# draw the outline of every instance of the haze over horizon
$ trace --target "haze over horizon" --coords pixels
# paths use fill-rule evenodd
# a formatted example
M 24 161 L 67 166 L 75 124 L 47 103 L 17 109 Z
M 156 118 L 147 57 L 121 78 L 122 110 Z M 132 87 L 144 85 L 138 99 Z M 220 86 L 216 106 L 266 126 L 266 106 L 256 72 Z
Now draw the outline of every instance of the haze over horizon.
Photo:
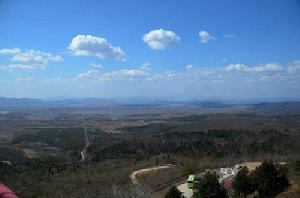
M 195 0 L 181 1 L 118 1 L 114 0 L 90 1 L 40 1 L 36 0 L 20 1 L 0 0 L 0 97 L 30 98 L 73 97 L 85 98 L 92 97 L 114 98 L 119 97 L 142 97 L 189 99 L 202 98 L 227 99 L 300 98 L 300 1 L 295 0 L 285 1 L 251 1 L 199 1 Z

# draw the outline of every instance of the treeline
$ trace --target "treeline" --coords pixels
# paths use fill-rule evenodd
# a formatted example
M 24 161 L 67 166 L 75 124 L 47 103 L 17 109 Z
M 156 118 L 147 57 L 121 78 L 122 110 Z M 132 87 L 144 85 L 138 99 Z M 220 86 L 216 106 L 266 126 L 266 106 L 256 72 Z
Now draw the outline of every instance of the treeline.
M 12 140 L 12 144 L 18 144 L 26 142 L 30 143 L 34 143 L 41 142 L 47 144 L 47 145 L 59 148 L 65 151 L 76 151 L 81 150 L 84 146 L 84 132 L 83 128 L 68 128 L 64 129 L 43 129 L 39 131 L 34 134 L 24 134 L 16 137 Z
M 234 181 L 233 186 L 234 194 L 237 196 L 247 197 L 245 196 L 255 193 L 260 197 L 276 197 L 280 193 L 288 189 L 290 185 L 289 181 L 287 177 L 288 171 L 286 167 L 279 165 L 275 166 L 272 162 L 265 161 L 251 173 L 247 168 L 242 168 L 238 173 Z
M 291 136 L 274 129 L 258 131 L 240 130 L 224 130 L 220 129 L 214 130 L 209 130 L 206 132 L 182 132 L 177 128 L 169 128 L 165 125 L 161 125 L 161 129 L 157 129 L 159 125 L 154 126 L 150 126 L 151 129 L 155 128 L 158 131 L 148 132 L 149 129 L 145 129 L 145 126 L 141 127 L 142 133 L 137 133 L 137 126 L 133 129 L 125 129 L 131 132 L 129 134 L 125 133 L 117 137 L 114 135 L 108 135 L 96 138 L 92 141 L 90 146 L 88 149 L 88 153 L 91 157 L 93 161 L 99 161 L 107 159 L 115 159 L 122 158 L 139 160 L 161 154 L 167 154 L 169 153 L 203 157 L 212 156 L 217 158 L 221 158 L 227 156 L 235 157 L 240 156 L 254 156 L 260 154 L 284 155 L 290 152 L 296 153 L 297 149 L 299 146 L 295 140 Z
M 267 154 L 276 155 L 286 155 L 290 153 L 295 154 L 300 147 L 297 143 L 297 139 L 287 133 L 284 133 L 275 129 L 256 131 L 232 129 L 233 130 L 217 129 L 212 129 L 204 132 L 202 131 L 191 132 L 184 130 L 178 126 L 171 126 L 167 124 L 150 124 L 150 125 L 138 127 L 128 127 L 123 129 L 124 132 L 120 134 L 107 134 L 100 130 L 95 130 L 89 129 L 88 134 L 91 143 L 87 152 L 88 158 L 95 162 L 102 161 L 108 159 L 124 159 L 141 160 L 161 154 L 178 154 L 187 156 L 208 157 L 220 158 L 225 157 L 236 157 L 241 156 L 248 157 Z M 36 143 L 40 142 L 52 147 L 56 147 L 65 152 L 71 151 L 72 156 L 80 155 L 79 152 L 84 146 L 85 137 L 83 128 L 68 128 L 66 129 L 44 129 L 32 134 L 25 134 L 16 137 L 12 140 L 12 144 L 31 143 Z
M 12 148 L 11 148 L 7 146 L 0 146 L 0 160 L 3 161 L 8 161 L 14 164 L 17 163 L 21 163 L 25 161 L 26 161 L 26 159 L 22 151 Z
M 50 184 L 52 179 L 58 177 L 62 174 L 64 174 L 67 172 L 75 172 L 82 169 L 82 164 L 78 161 L 69 161 L 69 159 L 63 156 L 46 156 L 38 158 L 27 159 L 21 163 L 8 165 L 0 162 L 0 181 L 4 183 L 14 190 L 17 195 L 21 197 L 47 197 L 47 188 Z M 64 180 L 64 177 L 60 178 Z

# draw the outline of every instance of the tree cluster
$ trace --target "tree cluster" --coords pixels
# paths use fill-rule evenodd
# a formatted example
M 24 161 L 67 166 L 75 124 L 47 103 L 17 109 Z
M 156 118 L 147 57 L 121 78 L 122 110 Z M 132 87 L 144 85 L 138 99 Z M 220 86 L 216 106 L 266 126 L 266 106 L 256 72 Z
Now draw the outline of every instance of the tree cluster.
M 290 185 L 287 177 L 284 172 L 283 168 L 277 168 L 272 162 L 266 161 L 262 163 L 262 165 L 258 167 L 250 174 L 247 168 L 242 168 L 238 173 L 234 181 L 233 186 L 234 192 L 236 196 L 245 197 L 250 194 L 257 193 L 259 197 L 265 198 L 270 197 L 276 197 L 280 193 L 286 190 Z
M 237 197 L 246 197 L 251 194 L 255 193 L 261 198 L 269 198 L 276 197 L 280 193 L 286 190 L 290 185 L 287 177 L 283 168 L 277 167 L 271 162 L 265 161 L 251 173 L 249 171 L 246 167 L 242 168 L 238 173 L 234 180 L 233 185 L 234 195 Z M 193 198 L 225 198 L 229 196 L 225 188 L 219 183 L 218 179 L 218 175 L 215 173 L 207 172 L 203 177 L 198 186 L 197 184 Z M 172 187 L 166 195 L 166 198 L 178 198 L 183 197 L 181 193 L 176 187 Z

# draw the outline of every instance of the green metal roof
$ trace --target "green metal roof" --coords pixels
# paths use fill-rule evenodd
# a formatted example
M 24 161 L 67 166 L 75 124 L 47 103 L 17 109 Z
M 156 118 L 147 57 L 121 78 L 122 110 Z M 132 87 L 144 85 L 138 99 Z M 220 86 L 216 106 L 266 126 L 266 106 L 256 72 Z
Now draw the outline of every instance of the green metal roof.
M 188 180 L 189 181 L 194 181 L 195 177 L 195 175 L 189 175 Z

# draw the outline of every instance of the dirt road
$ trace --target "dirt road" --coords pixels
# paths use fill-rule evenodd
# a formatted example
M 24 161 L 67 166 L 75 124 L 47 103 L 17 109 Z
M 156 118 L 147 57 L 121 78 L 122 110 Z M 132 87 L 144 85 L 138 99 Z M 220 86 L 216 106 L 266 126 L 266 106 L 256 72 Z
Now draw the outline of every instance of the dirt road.
M 136 177 L 138 174 L 142 174 L 157 170 L 170 168 L 173 166 L 171 165 L 162 165 L 164 166 L 160 166 L 148 168 L 142 169 L 135 171 L 130 174 L 130 178 L 133 184 L 138 184 L 138 181 Z
M 90 142 L 88 138 L 88 135 L 87 130 L 88 129 L 84 128 L 85 138 L 85 145 L 82 151 L 81 152 L 81 161 L 84 161 L 86 158 L 86 153 L 88 146 L 89 148 Z

